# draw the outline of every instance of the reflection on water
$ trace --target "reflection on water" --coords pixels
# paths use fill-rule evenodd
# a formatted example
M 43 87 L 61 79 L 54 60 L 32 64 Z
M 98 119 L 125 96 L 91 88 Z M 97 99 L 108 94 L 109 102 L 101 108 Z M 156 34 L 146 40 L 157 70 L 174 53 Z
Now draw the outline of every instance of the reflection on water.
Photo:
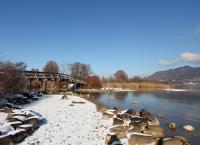
M 114 93 L 114 98 L 119 101 L 124 101 L 128 95 L 128 92 L 124 92 L 126 91 L 122 92 L 118 92 Z
M 152 114 L 156 115 L 157 114 L 163 114 L 168 117 L 166 118 L 168 119 L 160 119 L 161 125 L 166 131 L 167 137 L 178 134 L 189 138 L 191 144 L 194 145 L 200 145 L 200 92 L 198 91 L 186 91 L 182 92 L 162 91 L 138 91 L 134 92 L 118 92 L 107 94 L 103 94 L 99 95 L 92 100 L 93 102 L 98 103 L 104 105 L 108 107 L 118 107 L 124 109 L 130 108 L 134 109 L 138 111 L 141 109 L 145 108 L 149 110 Z M 193 133 L 188 133 L 182 130 L 182 126 L 183 126 L 188 124 L 193 125 L 196 129 L 197 130 Z M 176 122 L 178 127 L 176 131 L 174 132 L 171 131 L 167 128 L 167 124 L 171 122 Z M 139 104 L 135 104 L 133 103 L 135 100 L 139 102 Z

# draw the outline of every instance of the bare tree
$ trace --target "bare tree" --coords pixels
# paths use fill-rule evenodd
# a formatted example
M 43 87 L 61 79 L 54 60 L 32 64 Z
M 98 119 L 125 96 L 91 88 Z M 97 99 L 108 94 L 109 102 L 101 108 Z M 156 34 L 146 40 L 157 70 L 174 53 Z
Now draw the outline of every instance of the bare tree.
M 57 63 L 55 62 L 57 61 L 48 61 L 44 67 L 43 70 L 44 72 L 57 73 L 59 72 L 59 67 Z
M 26 69 L 26 64 L 23 62 L 13 63 L 9 61 L 3 61 L 1 62 L 0 63 L 0 73 L 1 71 L 0 78 L 0 83 L 1 91 L 6 92 L 19 92 L 25 90 L 27 86 L 27 81 L 23 75 L 22 71 Z
M 128 80 L 128 76 L 125 71 L 121 70 L 118 70 L 114 75 L 117 82 L 127 82 Z
M 92 72 L 92 70 L 89 64 L 79 63 L 81 62 L 74 62 L 76 63 L 69 64 L 68 67 L 71 75 L 79 77 L 86 79 L 88 78 L 88 77 Z
M 132 77 L 131 81 L 136 82 L 142 82 L 143 80 L 144 79 L 139 76 L 133 76 L 133 79 Z
M 89 88 L 93 88 L 97 89 L 102 88 L 102 83 L 100 77 L 96 75 L 92 76 L 89 76 L 87 79 L 87 87 Z

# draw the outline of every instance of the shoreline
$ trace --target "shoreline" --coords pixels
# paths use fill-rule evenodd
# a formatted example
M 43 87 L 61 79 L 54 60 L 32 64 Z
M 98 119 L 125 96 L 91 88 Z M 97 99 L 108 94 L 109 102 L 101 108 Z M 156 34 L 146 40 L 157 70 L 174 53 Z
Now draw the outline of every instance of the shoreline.
M 40 127 L 34 134 L 26 138 L 23 142 L 17 145 L 25 145 L 34 143 L 42 145 L 47 145 L 45 144 L 53 145 L 57 144 L 86 145 L 90 144 L 93 145 L 105 145 L 105 137 L 107 134 L 112 123 L 111 120 L 106 120 L 102 119 L 103 117 L 102 113 L 98 112 L 95 104 L 85 99 L 81 98 L 77 96 L 69 96 L 63 100 L 62 97 L 64 95 L 45 95 L 44 98 L 36 103 L 25 106 L 25 107 L 34 111 L 38 111 L 46 118 L 48 122 Z M 85 102 L 81 104 L 77 103 L 73 104 L 72 102 Z

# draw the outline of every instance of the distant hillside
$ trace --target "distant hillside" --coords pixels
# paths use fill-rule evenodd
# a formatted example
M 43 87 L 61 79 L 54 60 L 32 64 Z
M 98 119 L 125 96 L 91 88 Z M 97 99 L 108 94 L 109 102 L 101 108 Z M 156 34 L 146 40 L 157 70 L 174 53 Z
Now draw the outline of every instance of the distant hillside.
M 165 81 L 172 82 L 182 82 L 184 80 L 193 80 L 197 79 L 200 80 L 200 67 L 193 67 L 189 66 L 185 66 L 183 67 L 177 68 L 164 71 L 160 71 L 155 73 L 152 75 L 148 77 L 148 79 L 153 80 Z

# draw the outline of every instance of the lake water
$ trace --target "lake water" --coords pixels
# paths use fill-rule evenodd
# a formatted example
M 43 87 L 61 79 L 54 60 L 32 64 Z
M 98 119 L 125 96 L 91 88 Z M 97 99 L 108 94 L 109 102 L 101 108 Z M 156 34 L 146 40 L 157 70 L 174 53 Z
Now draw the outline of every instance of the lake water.
M 126 109 L 131 108 L 137 111 L 141 110 L 141 109 L 145 108 L 154 115 L 162 114 L 168 117 L 164 119 L 159 118 L 161 125 L 165 130 L 167 137 L 170 137 L 174 135 L 180 135 L 188 138 L 191 145 L 200 145 L 200 91 L 134 91 L 132 92 L 118 92 L 103 94 L 96 94 L 94 99 L 90 100 L 93 102 L 99 104 L 104 105 L 111 108 L 113 107 L 117 107 L 122 109 Z M 183 130 L 182 126 L 186 125 L 189 124 L 195 127 L 196 131 L 192 133 L 189 133 Z M 176 131 L 169 130 L 167 126 L 170 122 L 174 122 L 178 125 Z M 140 104 L 134 104 L 133 101 L 138 101 Z

